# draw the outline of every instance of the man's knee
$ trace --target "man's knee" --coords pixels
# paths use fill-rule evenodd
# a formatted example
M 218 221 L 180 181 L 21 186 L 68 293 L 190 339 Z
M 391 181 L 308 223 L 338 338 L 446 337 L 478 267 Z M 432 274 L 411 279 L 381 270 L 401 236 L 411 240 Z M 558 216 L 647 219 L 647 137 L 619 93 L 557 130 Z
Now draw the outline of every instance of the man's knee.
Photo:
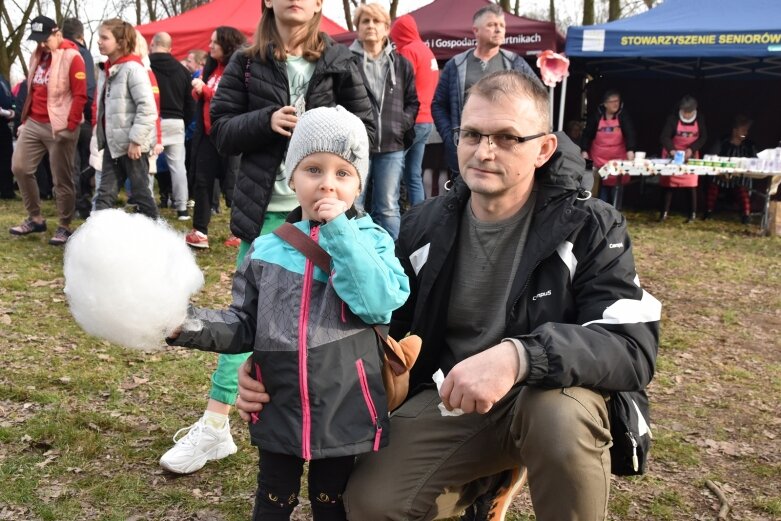
M 573 388 L 546 390 L 527 388 L 519 396 L 518 409 L 513 422 L 513 434 L 520 446 L 522 459 L 541 458 L 548 466 L 561 468 L 570 466 L 585 452 L 603 449 L 610 441 L 609 424 L 606 405 L 601 393 L 582 388 Z
M 375 472 L 376 468 L 370 468 L 366 465 L 361 466 L 359 459 L 359 464 L 350 477 L 343 497 L 345 510 L 347 517 L 350 521 L 367 521 L 404 519 L 401 502 L 398 495 L 393 493 L 390 486 L 393 482 L 393 478 L 388 482 L 388 476 L 383 477 Z

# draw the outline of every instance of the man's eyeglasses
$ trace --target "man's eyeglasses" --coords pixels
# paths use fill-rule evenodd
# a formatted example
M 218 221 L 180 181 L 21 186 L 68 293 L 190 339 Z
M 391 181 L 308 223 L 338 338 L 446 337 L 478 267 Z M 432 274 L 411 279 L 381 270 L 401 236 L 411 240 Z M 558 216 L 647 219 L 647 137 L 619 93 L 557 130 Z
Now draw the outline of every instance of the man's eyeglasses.
M 505 133 L 491 134 L 483 134 L 474 130 L 458 128 L 453 128 L 453 138 L 456 146 L 463 144 L 463 145 L 473 147 L 479 145 L 483 137 L 487 137 L 489 146 L 495 146 L 504 150 L 512 150 L 516 145 L 547 135 L 545 132 L 527 136 L 517 136 Z

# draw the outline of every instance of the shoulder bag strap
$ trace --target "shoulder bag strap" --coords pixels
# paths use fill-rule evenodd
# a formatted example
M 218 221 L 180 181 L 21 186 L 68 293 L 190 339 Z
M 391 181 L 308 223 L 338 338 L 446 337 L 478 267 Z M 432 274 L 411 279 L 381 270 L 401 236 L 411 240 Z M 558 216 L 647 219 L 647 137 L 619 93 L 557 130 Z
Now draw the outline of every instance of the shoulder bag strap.
M 331 258 L 330 254 L 308 235 L 290 223 L 286 222 L 274 230 L 273 233 L 292 246 L 326 273 L 330 273 L 330 262 Z M 405 371 L 405 365 L 398 354 L 391 348 L 386 337 L 375 324 L 372 327 L 383 346 L 383 350 L 394 373 L 398 375 Z

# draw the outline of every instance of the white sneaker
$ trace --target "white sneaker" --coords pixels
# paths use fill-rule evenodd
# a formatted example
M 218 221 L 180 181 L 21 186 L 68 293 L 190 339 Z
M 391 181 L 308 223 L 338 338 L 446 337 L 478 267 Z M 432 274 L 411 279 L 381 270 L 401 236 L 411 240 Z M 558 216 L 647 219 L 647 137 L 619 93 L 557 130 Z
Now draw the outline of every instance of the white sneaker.
M 175 445 L 160 458 L 160 465 L 165 469 L 176 474 L 189 474 L 202 468 L 208 461 L 221 459 L 237 452 L 237 447 L 232 438 L 228 420 L 222 429 L 218 430 L 205 423 L 203 417 L 194 424 L 178 431 L 173 438 Z M 188 430 L 185 436 L 177 440 L 177 436 Z

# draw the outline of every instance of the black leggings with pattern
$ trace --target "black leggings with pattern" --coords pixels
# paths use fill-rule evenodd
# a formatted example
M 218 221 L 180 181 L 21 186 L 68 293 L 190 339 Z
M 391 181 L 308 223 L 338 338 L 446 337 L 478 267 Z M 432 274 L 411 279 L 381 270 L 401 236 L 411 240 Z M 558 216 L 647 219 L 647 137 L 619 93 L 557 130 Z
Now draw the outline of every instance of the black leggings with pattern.
M 260 458 L 257 489 L 253 516 L 253 521 L 287 521 L 298 502 L 298 496 L 304 461 L 301 457 L 271 452 L 259 449 Z M 346 521 L 346 517 L 342 497 L 355 460 L 354 455 L 310 461 L 308 476 L 309 496 L 314 521 Z

